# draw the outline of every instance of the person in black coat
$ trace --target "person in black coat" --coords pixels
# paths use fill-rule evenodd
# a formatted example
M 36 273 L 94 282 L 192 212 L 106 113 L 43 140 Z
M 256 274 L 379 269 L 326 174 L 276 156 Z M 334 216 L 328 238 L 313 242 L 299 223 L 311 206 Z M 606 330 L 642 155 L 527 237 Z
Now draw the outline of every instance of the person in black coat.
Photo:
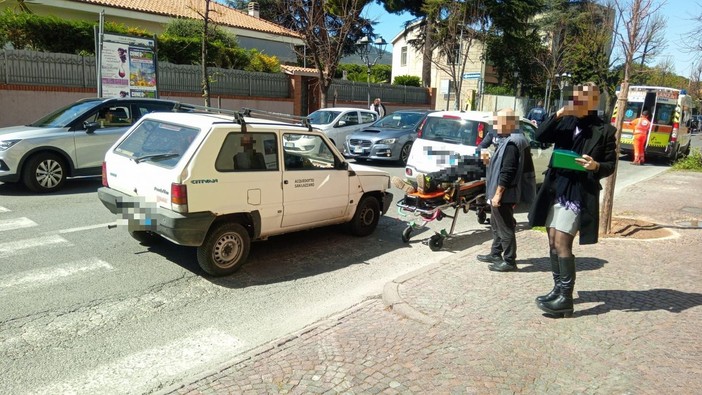
M 530 210 L 528 218 L 530 226 L 546 226 L 548 235 L 550 258 L 554 287 L 548 294 L 536 298 L 537 307 L 552 315 L 570 317 L 573 312 L 573 291 L 576 277 L 575 260 L 572 251 L 575 235 L 579 232 L 580 245 L 597 243 L 599 230 L 599 194 L 601 189 L 600 180 L 614 173 L 616 165 L 616 129 L 597 116 L 600 91 L 594 83 L 588 83 L 573 88 L 573 92 L 566 105 L 541 124 L 536 133 L 536 140 L 545 143 L 554 143 L 554 149 L 574 150 L 579 157 L 574 160 L 583 169 L 577 170 L 553 167 L 553 155 L 542 185 Z

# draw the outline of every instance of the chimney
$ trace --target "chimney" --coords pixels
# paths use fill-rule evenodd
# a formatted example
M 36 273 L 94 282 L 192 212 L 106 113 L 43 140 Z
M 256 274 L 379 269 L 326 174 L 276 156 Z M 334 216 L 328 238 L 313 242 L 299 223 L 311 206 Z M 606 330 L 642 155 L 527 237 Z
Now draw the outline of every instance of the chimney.
M 256 2 L 249 2 L 248 5 L 248 14 L 253 17 L 258 18 L 260 17 L 259 8 L 259 4 Z

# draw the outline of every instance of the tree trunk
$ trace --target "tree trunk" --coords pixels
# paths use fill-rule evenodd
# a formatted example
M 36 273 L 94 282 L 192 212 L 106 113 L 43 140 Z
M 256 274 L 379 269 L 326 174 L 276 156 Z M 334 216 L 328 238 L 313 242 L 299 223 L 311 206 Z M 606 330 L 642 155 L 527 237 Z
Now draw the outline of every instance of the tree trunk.
M 431 36 L 430 32 L 432 28 L 431 23 L 431 18 L 427 17 L 425 27 L 425 42 L 423 50 L 422 75 L 422 81 L 424 87 L 431 87 L 431 80 L 432 78 L 431 74 L 432 62 L 432 47 Z
M 611 176 L 606 179 L 604 195 L 600 216 L 600 234 L 605 235 L 611 233 L 611 227 L 614 191 L 616 182 L 616 178 L 620 152 L 620 143 L 621 133 L 625 112 L 629 87 L 628 78 L 625 77 L 624 83 L 622 82 L 619 96 L 617 100 L 617 117 L 615 122 L 616 132 L 616 154 L 615 171 Z
M 202 35 L 201 50 L 201 63 L 202 83 L 202 87 L 203 95 L 205 102 L 205 106 L 210 107 L 210 84 L 207 65 L 207 55 L 208 33 L 209 11 L 210 0 L 205 0 L 204 21 L 204 26 Z

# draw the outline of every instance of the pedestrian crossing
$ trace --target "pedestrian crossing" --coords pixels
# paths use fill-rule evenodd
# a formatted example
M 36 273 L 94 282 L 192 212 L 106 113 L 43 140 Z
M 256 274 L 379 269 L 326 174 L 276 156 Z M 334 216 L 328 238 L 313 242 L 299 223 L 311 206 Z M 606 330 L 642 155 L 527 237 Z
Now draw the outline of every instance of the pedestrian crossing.
M 80 294 L 87 287 L 100 288 L 100 284 L 115 283 L 108 276 L 116 279 L 125 275 L 123 262 L 100 252 L 80 251 L 86 247 L 80 243 L 81 233 L 105 227 L 109 224 L 97 224 L 45 232 L 35 232 L 43 226 L 28 217 L 17 216 L 11 208 L 0 206 L 0 300 L 59 300 L 37 308 L 27 309 L 32 303 L 13 303 L 13 313 L 0 314 L 0 355 L 13 355 L 25 360 L 24 365 L 39 367 L 46 356 L 60 350 L 82 347 L 94 337 L 111 336 L 125 325 L 137 327 L 148 317 L 158 322 L 157 318 L 175 312 L 193 300 L 202 300 L 212 293 L 212 283 L 196 277 L 185 277 L 182 284 L 171 283 L 143 288 L 136 287 L 137 291 L 118 295 Z M 105 355 L 88 357 L 97 364 L 78 368 L 67 366 L 64 373 L 52 379 L 42 377 L 38 382 L 0 381 L 0 393 L 24 393 L 47 394 L 65 393 L 88 394 L 147 393 L 187 376 L 198 374 L 210 366 L 221 363 L 242 350 L 245 342 L 219 329 L 207 326 L 199 330 L 177 333 L 169 341 L 147 343 L 124 353 L 117 349 L 108 349 Z M 22 375 L 18 363 L 11 358 L 0 362 L 0 370 L 9 375 Z M 56 250 L 56 260 L 35 261 L 26 257 L 40 249 L 44 252 Z

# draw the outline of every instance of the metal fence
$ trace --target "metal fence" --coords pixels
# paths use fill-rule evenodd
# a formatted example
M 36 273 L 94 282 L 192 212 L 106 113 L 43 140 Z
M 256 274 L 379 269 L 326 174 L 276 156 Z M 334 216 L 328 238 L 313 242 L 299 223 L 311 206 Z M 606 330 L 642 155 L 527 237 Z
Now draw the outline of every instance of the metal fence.
M 367 100 L 369 91 L 371 100 L 379 96 L 384 102 L 388 102 L 406 104 L 428 104 L 430 101 L 426 88 L 384 84 L 369 84 L 365 83 L 343 80 L 334 80 L 328 92 L 328 97 L 336 97 L 337 100 L 350 101 L 363 101 Z
M 96 62 L 94 56 L 88 56 L 20 50 L 5 49 L 0 51 L 0 83 L 13 84 L 43 85 L 86 88 L 96 88 Z M 281 73 L 264 73 L 211 67 L 207 69 L 211 74 L 211 93 L 217 95 L 250 96 L 282 98 L 292 98 L 289 77 Z M 180 65 L 163 62 L 158 62 L 158 83 L 160 91 L 201 93 L 201 71 L 198 65 Z M 429 104 L 430 99 L 426 88 L 412 87 L 384 84 L 370 84 L 370 94 L 371 98 L 380 97 L 383 101 L 402 104 Z M 364 101 L 368 98 L 369 86 L 365 83 L 342 80 L 334 80 L 328 93 L 330 98 L 336 96 L 337 100 L 348 101 Z

